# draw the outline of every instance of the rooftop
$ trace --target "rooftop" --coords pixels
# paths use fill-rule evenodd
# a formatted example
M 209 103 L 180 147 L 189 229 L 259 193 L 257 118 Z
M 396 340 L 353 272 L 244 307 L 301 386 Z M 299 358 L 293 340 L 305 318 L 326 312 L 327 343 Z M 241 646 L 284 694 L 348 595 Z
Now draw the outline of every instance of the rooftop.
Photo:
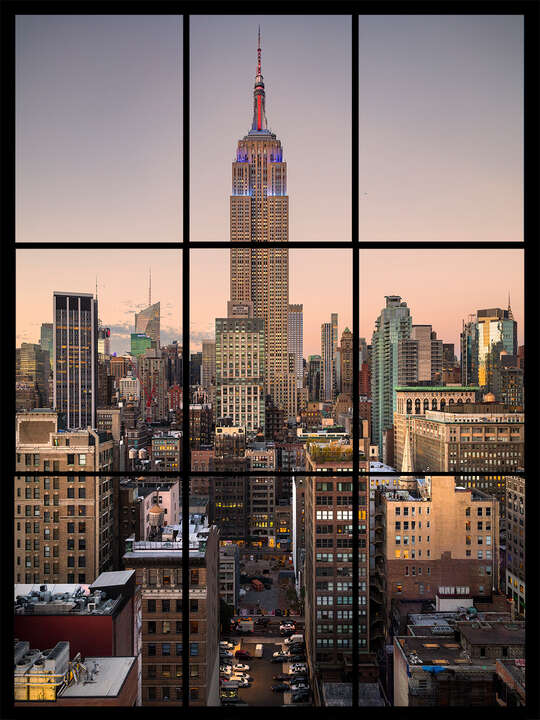
M 325 707 L 343 707 L 352 705 L 352 685 L 349 683 L 341 683 L 325 682 L 322 686 L 322 692 L 324 700 Z M 358 683 L 358 701 L 360 706 L 385 706 L 378 683 Z
M 69 698 L 78 697 L 114 697 L 120 694 L 123 685 L 137 658 L 133 657 L 94 657 L 85 659 L 85 666 L 92 675 L 92 680 L 75 682 L 61 692 L 60 696 Z
M 474 620 L 459 623 L 458 628 L 465 639 L 472 645 L 525 645 L 525 621 L 516 621 L 506 622 L 502 621 L 490 622 Z
M 401 648 L 411 669 L 415 667 L 429 671 L 430 667 L 436 671 L 441 667 L 459 667 L 492 670 L 495 663 L 494 659 L 486 658 L 471 658 L 458 642 L 446 635 L 435 635 L 430 637 L 405 636 L 395 637 L 395 641 Z
M 113 615 L 119 610 L 123 600 L 122 592 L 115 587 L 126 583 L 132 575 L 133 571 L 105 573 L 103 575 L 111 576 L 112 584 L 105 578 L 98 577 L 93 586 L 74 584 L 14 584 L 15 610 L 15 615 Z M 106 592 L 100 588 L 107 588 Z

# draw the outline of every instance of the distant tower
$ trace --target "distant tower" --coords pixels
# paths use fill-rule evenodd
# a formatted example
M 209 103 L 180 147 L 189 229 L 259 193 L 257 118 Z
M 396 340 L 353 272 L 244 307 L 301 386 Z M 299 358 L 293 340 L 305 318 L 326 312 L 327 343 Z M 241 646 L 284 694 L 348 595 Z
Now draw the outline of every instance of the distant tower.
M 64 415 L 66 429 L 96 427 L 97 381 L 98 313 L 97 302 L 91 294 L 58 292 L 53 293 L 53 353 L 54 357 L 53 374 L 53 386 L 54 408 Z
M 371 379 L 372 401 L 372 432 L 373 442 L 382 448 L 383 431 L 393 427 L 393 414 L 396 409 L 396 396 L 395 389 L 398 384 L 398 352 L 399 340 L 410 338 L 412 322 L 410 310 L 400 296 L 385 296 L 386 303 L 375 323 L 375 329 L 372 336 Z

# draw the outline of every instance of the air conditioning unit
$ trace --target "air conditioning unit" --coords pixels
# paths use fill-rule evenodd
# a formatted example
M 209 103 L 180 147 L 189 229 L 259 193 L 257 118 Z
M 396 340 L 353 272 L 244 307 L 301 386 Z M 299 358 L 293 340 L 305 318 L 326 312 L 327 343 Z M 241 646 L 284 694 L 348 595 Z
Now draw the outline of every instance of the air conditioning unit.
M 96 603 L 88 603 L 87 608 L 88 612 L 92 612 L 96 610 Z

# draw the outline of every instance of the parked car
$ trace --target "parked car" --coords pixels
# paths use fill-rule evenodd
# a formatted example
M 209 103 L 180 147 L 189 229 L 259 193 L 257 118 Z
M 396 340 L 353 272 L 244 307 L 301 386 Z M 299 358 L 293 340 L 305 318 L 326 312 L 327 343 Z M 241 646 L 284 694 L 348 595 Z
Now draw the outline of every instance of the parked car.
M 238 663 L 237 664 L 233 666 L 234 671 L 237 672 L 248 671 L 250 670 L 250 666 L 246 664 Z
M 291 675 L 292 674 L 300 672 L 307 672 L 307 667 L 306 663 L 292 663 L 289 669 Z
M 232 666 L 230 665 L 220 665 L 220 673 L 231 674 L 232 670 Z
M 246 678 L 236 678 L 235 681 L 236 682 L 238 683 L 239 687 L 249 687 L 250 685 L 250 681 Z
M 233 656 L 231 652 L 227 650 L 224 650 L 220 649 L 220 658 L 232 658 Z
M 271 686 L 271 689 L 275 692 L 284 692 L 290 690 L 289 686 L 285 683 L 281 682 Z
M 298 633 L 291 636 L 284 641 L 286 645 L 291 645 L 295 643 L 296 642 L 304 642 L 304 637 L 303 635 Z M 285 626 L 285 623 L 281 624 Z M 288 624 L 292 626 L 292 623 Z
M 308 702 L 310 698 L 310 691 L 308 690 L 301 690 L 292 694 L 292 703 Z
M 299 691 L 302 690 L 309 690 L 309 685 L 303 682 L 297 682 L 295 683 L 291 683 L 290 687 L 293 692 Z
M 279 650 L 273 653 L 273 657 L 281 656 L 288 657 L 289 657 L 289 653 L 284 652 L 281 650 Z
M 270 623 L 270 619 L 266 618 L 260 618 L 255 621 L 255 625 L 257 625 L 263 627 L 267 627 Z
M 227 641 L 220 641 L 219 645 L 221 650 L 229 650 L 233 648 L 234 648 L 234 643 Z
M 294 645 L 287 646 L 287 651 L 291 654 L 300 654 L 305 651 L 305 645 L 303 644 L 298 643 Z
M 250 653 L 248 651 L 242 650 L 237 650 L 235 653 L 235 657 L 238 658 L 250 659 L 252 657 Z
M 301 654 L 290 655 L 289 657 L 290 661 L 294 663 L 297 662 L 306 662 L 306 658 L 304 654 L 303 653 Z
M 281 673 L 273 676 L 273 680 L 277 681 L 290 680 L 291 678 L 291 676 L 285 673 Z
M 273 656 L 270 660 L 272 663 L 281 662 L 281 663 L 286 662 L 289 660 L 288 656 L 282 655 Z

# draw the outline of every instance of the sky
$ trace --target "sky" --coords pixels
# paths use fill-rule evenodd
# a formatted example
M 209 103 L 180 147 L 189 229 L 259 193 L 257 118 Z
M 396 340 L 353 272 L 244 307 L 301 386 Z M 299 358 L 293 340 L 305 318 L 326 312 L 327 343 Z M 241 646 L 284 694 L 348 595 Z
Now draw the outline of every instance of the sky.
M 191 159 L 191 239 L 202 241 L 228 241 L 230 237 L 229 199 L 231 192 L 232 166 L 238 141 L 246 135 L 251 127 L 253 108 L 253 89 L 257 56 L 257 30 L 260 23 L 262 40 L 262 70 L 266 92 L 266 114 L 270 128 L 282 142 L 286 162 L 290 211 L 289 240 L 294 241 L 351 241 L 351 18 L 346 16 L 295 16 L 233 15 L 227 16 L 192 16 L 190 21 L 191 67 Z
M 348 250 L 306 249 L 289 251 L 289 304 L 303 304 L 304 346 L 304 356 L 321 353 L 321 323 L 330 321 L 331 313 L 338 312 L 339 339 L 345 327 L 352 329 L 352 253 Z M 230 250 L 192 250 L 190 256 L 191 284 L 190 313 L 191 317 L 191 345 L 193 350 L 200 350 L 202 339 L 215 339 L 215 318 L 226 317 L 227 302 L 230 298 Z
M 523 241 L 523 16 L 365 15 L 359 19 L 359 202 L 360 241 Z
M 182 18 L 178 16 L 54 16 L 21 15 L 16 18 L 16 241 L 21 242 L 179 242 L 182 224 Z
M 376 319 L 385 305 L 385 295 L 400 295 L 411 310 L 413 324 L 431 324 L 439 339 L 446 343 L 454 343 L 459 355 L 459 336 L 463 320 L 467 321 L 469 314 L 475 314 L 478 309 L 495 308 L 507 308 L 509 292 L 514 319 L 518 322 L 518 344 L 524 344 L 524 294 L 523 251 L 510 249 L 452 250 L 360 250 L 360 305 L 359 312 L 360 334 L 370 343 Z
M 64 250 L 18 250 L 16 254 L 16 335 L 17 347 L 22 342 L 39 343 L 41 324 L 53 322 L 53 291 L 95 293 L 97 275 L 98 285 L 98 314 L 104 326 L 111 328 L 111 352 L 123 353 L 130 350 L 130 335 L 134 330 L 134 314 L 148 305 L 148 284 L 150 267 L 152 276 L 152 302 L 161 302 L 161 344 L 165 345 L 177 339 L 181 341 L 181 279 L 182 273 L 181 252 L 168 250 L 79 250 L 68 249 Z

